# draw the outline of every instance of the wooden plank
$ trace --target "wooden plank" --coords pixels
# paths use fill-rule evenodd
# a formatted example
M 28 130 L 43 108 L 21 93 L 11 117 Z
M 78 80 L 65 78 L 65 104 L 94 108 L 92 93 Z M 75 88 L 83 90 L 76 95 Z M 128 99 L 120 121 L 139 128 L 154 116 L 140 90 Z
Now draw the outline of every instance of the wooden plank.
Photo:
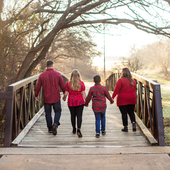
M 12 100 L 13 95 L 14 94 L 10 92 L 2 93 L 1 91 L 0 96 L 0 100 Z
M 126 141 L 126 143 L 125 143 L 122 141 L 114 141 L 110 142 L 104 141 L 106 142 L 95 141 L 97 142 L 91 141 L 87 142 L 75 141 L 67 141 L 69 142 L 65 141 L 64 142 L 60 141 L 50 141 L 46 142 L 40 141 L 23 141 L 20 146 L 28 145 L 32 146 L 30 145 L 38 145 L 36 146 L 45 145 L 58 145 L 56 146 L 61 145 L 95 145 L 110 146 L 108 145 L 117 146 L 145 146 L 143 145 L 147 146 L 148 145 L 148 141 L 137 141 L 139 142 Z
M 150 132 L 146 127 L 141 120 L 137 115 L 138 114 L 135 114 L 136 118 L 136 121 L 139 126 L 141 130 L 148 140 L 152 146 L 158 145 L 158 143 L 151 133 Z
M 137 124 L 137 131 L 135 132 L 132 131 L 132 126 L 129 122 L 129 129 L 128 133 L 122 132 L 121 130 L 123 126 L 121 118 L 121 114 L 118 108 L 115 103 L 112 106 L 107 100 L 106 121 L 106 135 L 104 136 L 101 135 L 99 139 L 95 137 L 95 118 L 91 106 L 92 103 L 90 101 L 89 107 L 84 107 L 82 125 L 81 129 L 83 136 L 82 138 L 78 138 L 76 134 L 72 134 L 72 129 L 69 110 L 67 106 L 67 102 L 61 101 L 62 108 L 62 112 L 60 121 L 61 125 L 58 128 L 56 137 L 49 133 L 46 125 L 45 114 L 43 113 L 27 134 L 17 146 L 26 147 L 54 147 L 91 147 L 118 146 L 148 146 L 150 145 L 148 141 L 140 129 Z M 52 117 L 54 117 L 54 113 L 52 113 Z
M 29 131 L 31 128 L 39 118 L 44 111 L 44 107 L 42 107 L 39 111 L 31 120 L 21 132 L 14 140 L 12 143 L 14 145 L 18 145 L 26 135 Z
M 29 145 L 31 144 L 22 144 L 22 143 L 17 146 L 21 147 L 25 147 L 24 148 L 28 147 L 28 148 L 32 147 L 30 148 L 88 148 L 86 147 L 91 148 L 111 148 L 111 147 L 115 148 L 119 147 L 117 148 L 124 147 L 145 147 L 149 144 L 145 143 L 147 144 L 144 143 L 142 144 L 138 144 L 132 145 L 134 144 L 128 145 L 129 144 L 125 145 L 114 144 L 108 145 L 110 144 L 106 145 L 97 145 L 96 143 L 92 144 L 84 144 L 78 145 L 74 144 L 70 145 L 55 145 L 49 144 L 51 145 L 43 144 L 40 145 L 38 143 L 37 145 L 35 144 Z

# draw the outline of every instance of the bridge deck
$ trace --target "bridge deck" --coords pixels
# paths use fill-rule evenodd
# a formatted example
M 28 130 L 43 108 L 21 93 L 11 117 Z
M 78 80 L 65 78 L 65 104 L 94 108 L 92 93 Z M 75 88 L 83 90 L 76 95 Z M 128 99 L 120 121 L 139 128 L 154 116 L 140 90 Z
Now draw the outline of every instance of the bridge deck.
M 89 107 L 85 107 L 83 114 L 82 130 L 83 138 L 78 138 L 76 134 L 72 134 L 72 130 L 69 110 L 67 106 L 67 102 L 62 101 L 62 113 L 60 121 L 61 125 L 59 127 L 57 133 L 56 137 L 48 133 L 46 125 L 44 112 L 18 146 L 27 147 L 98 147 L 117 146 L 115 147 L 124 146 L 150 146 L 150 144 L 144 135 L 141 131 L 137 125 L 137 131 L 133 133 L 131 125 L 129 122 L 129 132 L 125 133 L 121 131 L 122 126 L 121 115 L 116 105 L 116 101 L 112 106 L 107 100 L 106 123 L 106 135 L 99 138 L 95 138 L 95 118 L 93 112 L 91 108 L 91 101 Z M 93 84 L 89 83 L 86 83 L 87 93 L 89 88 Z

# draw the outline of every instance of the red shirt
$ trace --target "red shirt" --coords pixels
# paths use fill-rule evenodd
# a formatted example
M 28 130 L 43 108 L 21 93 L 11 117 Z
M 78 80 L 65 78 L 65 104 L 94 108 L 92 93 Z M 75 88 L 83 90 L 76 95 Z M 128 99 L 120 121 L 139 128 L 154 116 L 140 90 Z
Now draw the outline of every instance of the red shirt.
M 113 100 L 116 95 L 117 95 L 117 106 L 125 105 L 134 104 L 135 106 L 136 102 L 136 83 L 134 79 L 133 82 L 134 86 L 132 86 L 131 87 L 130 82 L 128 78 L 120 78 L 117 82 L 112 96 Z
M 66 89 L 64 90 L 69 92 L 68 101 L 68 106 L 76 106 L 83 105 L 84 103 L 84 99 L 82 95 L 82 91 L 85 91 L 85 86 L 83 81 L 79 81 L 80 87 L 78 91 L 72 90 L 71 87 L 71 83 L 69 80 L 66 84 L 65 88 Z
M 85 105 L 87 106 L 91 99 L 92 97 L 92 108 L 94 112 L 101 112 L 105 110 L 106 108 L 106 96 L 108 100 L 112 103 L 114 102 L 105 86 L 103 86 L 100 84 L 96 84 L 90 88 L 88 95 L 86 99 Z
M 35 93 L 35 97 L 37 97 L 42 86 L 43 101 L 46 103 L 55 103 L 59 101 L 60 99 L 60 92 L 59 87 L 61 87 L 62 91 L 65 92 L 65 84 L 61 75 L 59 72 L 55 71 L 51 68 L 47 68 L 46 71 L 41 74 L 40 75 L 38 81 L 37 85 L 36 83 Z

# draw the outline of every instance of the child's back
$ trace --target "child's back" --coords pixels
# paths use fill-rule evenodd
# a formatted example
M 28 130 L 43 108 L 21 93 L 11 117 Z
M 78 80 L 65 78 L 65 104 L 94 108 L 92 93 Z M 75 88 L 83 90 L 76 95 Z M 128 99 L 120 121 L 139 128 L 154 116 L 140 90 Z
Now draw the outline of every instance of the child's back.
M 88 94 L 86 99 L 85 106 L 89 106 L 88 105 L 92 97 L 92 108 L 94 112 L 96 120 L 96 136 L 97 138 L 100 137 L 100 120 L 101 122 L 102 128 L 101 128 L 103 136 L 104 135 L 106 134 L 105 129 L 105 125 L 106 119 L 105 121 L 106 104 L 106 98 L 112 103 L 114 102 L 105 86 L 102 86 L 100 83 L 101 79 L 99 75 L 95 75 L 93 78 L 95 85 L 91 87 Z

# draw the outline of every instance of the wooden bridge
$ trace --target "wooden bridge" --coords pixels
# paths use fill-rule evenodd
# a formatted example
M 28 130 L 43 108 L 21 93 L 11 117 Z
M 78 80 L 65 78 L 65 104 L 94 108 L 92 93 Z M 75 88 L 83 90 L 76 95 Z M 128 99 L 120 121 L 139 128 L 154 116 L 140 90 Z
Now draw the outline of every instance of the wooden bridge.
M 7 105 L 5 133 L 5 139 L 4 146 L 7 147 L 11 146 L 34 147 L 82 147 L 86 146 L 93 147 L 120 146 L 143 146 L 158 145 L 163 146 L 165 145 L 164 134 L 162 110 L 160 86 L 159 84 L 132 73 L 133 77 L 137 83 L 137 102 L 136 107 L 137 129 L 136 133 L 131 131 L 131 124 L 129 120 L 129 133 L 122 133 L 121 130 L 122 126 L 121 115 L 115 103 L 111 105 L 107 102 L 106 125 L 106 129 L 107 133 L 106 136 L 102 136 L 98 139 L 95 138 L 95 120 L 91 105 L 87 108 L 85 107 L 83 114 L 83 121 L 82 128 L 83 138 L 79 138 L 71 133 L 72 130 L 69 111 L 66 102 L 62 101 L 62 107 L 61 126 L 59 126 L 57 136 L 54 136 L 48 133 L 45 120 L 42 96 L 42 91 L 40 94 L 40 102 L 35 101 L 34 94 L 34 89 L 38 79 L 39 75 L 36 75 L 20 81 L 13 84 L 8 87 L 8 92 L 4 95 L 7 99 Z M 106 81 L 106 86 L 109 91 L 113 91 L 120 74 L 117 71 L 117 73 L 110 75 Z M 85 84 L 86 86 L 86 93 L 88 93 L 88 88 L 94 84 L 89 82 Z M 67 81 L 66 76 L 62 75 L 65 82 Z
M 76 134 L 72 134 L 72 130 L 69 111 L 66 102 L 62 101 L 62 112 L 60 121 L 61 125 L 59 126 L 57 135 L 54 136 L 48 132 L 46 125 L 42 97 L 42 91 L 39 95 L 41 100 L 39 102 L 35 101 L 34 94 L 34 90 L 39 74 L 15 83 L 8 87 L 8 92 L 4 94 L 0 93 L 0 99 L 6 99 L 7 101 L 5 128 L 5 137 L 4 148 L 0 148 L 0 169 L 6 170 L 17 169 L 23 169 L 27 170 L 34 169 L 68 169 L 72 170 L 87 169 L 91 170 L 96 169 L 101 170 L 105 169 L 112 170 L 122 169 L 120 170 L 140 169 L 144 169 L 148 170 L 153 169 L 158 170 L 162 169 L 169 170 L 170 164 L 169 157 L 170 151 L 170 147 L 158 147 L 161 146 L 165 146 L 162 110 L 160 86 L 159 84 L 140 76 L 132 73 L 133 77 L 137 83 L 137 100 L 136 109 L 137 131 L 133 133 L 130 121 L 129 122 L 129 129 L 128 133 L 121 131 L 122 126 L 121 115 L 119 110 L 115 103 L 111 105 L 108 101 L 107 103 L 106 122 L 106 135 L 99 138 L 95 138 L 95 119 L 90 103 L 89 107 L 85 107 L 83 113 L 82 131 L 83 137 L 79 139 Z M 106 82 L 106 86 L 111 93 L 114 89 L 115 85 L 120 75 L 118 72 L 109 76 Z M 85 83 L 87 94 L 89 87 L 94 84 L 90 82 Z M 63 75 L 65 83 L 68 79 Z
M 35 125 L 31 120 L 29 124 L 33 125 L 32 128 L 29 126 L 25 128 L 27 130 L 21 134 L 11 143 L 20 147 L 102 147 L 115 146 L 119 147 L 126 146 L 149 146 L 150 144 L 149 142 L 143 134 L 139 127 L 137 127 L 137 131 L 133 133 L 132 128 L 130 123 L 129 128 L 129 133 L 122 133 L 121 129 L 122 127 L 121 115 L 116 105 L 116 104 L 111 105 L 108 101 L 107 106 L 106 120 L 107 124 L 106 125 L 106 130 L 107 134 L 105 136 L 101 136 L 99 139 L 95 137 L 95 119 L 94 114 L 91 108 L 91 103 L 88 108 L 86 106 L 83 112 L 83 119 L 82 130 L 83 138 L 78 138 L 76 134 L 72 134 L 72 129 L 69 110 L 67 106 L 67 102 L 62 101 L 62 107 L 61 124 L 58 129 L 58 135 L 54 136 L 48 133 L 45 119 L 44 110 L 42 110 L 36 120 Z M 93 85 L 93 83 L 85 83 L 87 89 L 86 92 L 88 92 L 89 87 Z M 157 143 L 156 139 L 154 143 Z

